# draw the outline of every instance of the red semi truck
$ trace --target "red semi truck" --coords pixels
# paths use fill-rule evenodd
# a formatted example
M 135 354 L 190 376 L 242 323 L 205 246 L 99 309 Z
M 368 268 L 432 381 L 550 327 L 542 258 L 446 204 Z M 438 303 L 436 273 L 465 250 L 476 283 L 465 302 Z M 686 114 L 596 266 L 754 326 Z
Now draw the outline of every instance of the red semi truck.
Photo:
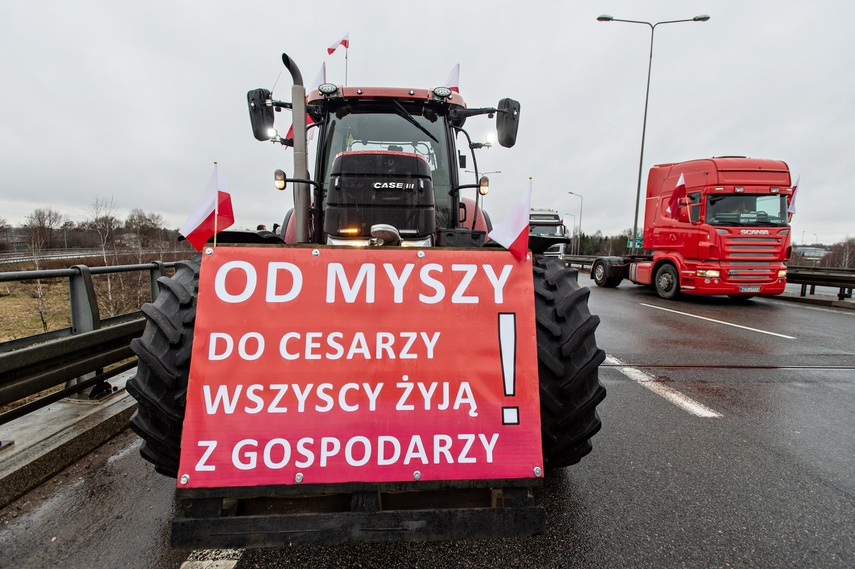
M 670 300 L 680 293 L 696 295 L 726 295 L 737 298 L 776 295 L 783 292 L 786 284 L 786 262 L 792 253 L 788 208 L 793 192 L 788 165 L 782 161 L 741 157 L 721 157 L 657 165 L 650 170 L 647 186 L 642 248 L 649 253 L 616 257 L 597 257 L 592 266 L 592 276 L 599 287 L 616 287 L 625 278 L 636 284 L 653 286 L 660 297 Z

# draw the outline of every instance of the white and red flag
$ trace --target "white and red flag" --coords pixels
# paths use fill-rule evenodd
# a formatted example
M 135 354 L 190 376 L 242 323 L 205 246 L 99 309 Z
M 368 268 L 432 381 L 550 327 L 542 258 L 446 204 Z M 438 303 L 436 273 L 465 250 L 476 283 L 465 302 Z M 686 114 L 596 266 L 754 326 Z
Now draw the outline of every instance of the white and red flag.
M 498 243 L 510 251 L 519 262 L 525 260 L 528 248 L 531 195 L 532 191 L 532 184 L 531 179 L 528 185 L 513 206 L 509 214 L 493 227 L 487 237 Z
M 452 70 L 448 77 L 445 81 L 443 85 L 448 88 L 454 92 L 459 93 L 459 77 L 460 65 L 458 62 Z
M 312 83 L 308 87 L 306 90 L 307 98 L 308 100 L 308 94 L 317 89 L 321 84 L 326 82 L 326 69 L 325 62 L 322 62 L 322 66 Z M 307 128 L 314 123 L 313 119 L 309 113 L 306 113 L 306 124 Z M 315 129 L 307 130 L 307 141 L 311 141 L 314 135 Z M 286 138 L 293 138 L 293 122 L 285 137 Z
M 796 212 L 795 202 L 797 189 L 799 185 L 800 181 L 800 175 L 796 182 L 793 186 L 793 190 L 792 192 L 787 210 L 788 214 L 788 221 L 792 220 L 792 217 Z
M 179 233 L 185 237 L 194 247 L 197 251 L 201 251 L 208 239 L 234 224 L 234 216 L 231 199 L 226 181 L 223 175 L 219 171 L 215 162 L 213 173 L 204 191 L 202 198 L 192 214 L 179 229 Z
M 349 31 L 341 39 L 331 45 L 327 50 L 329 55 L 333 54 L 337 50 L 339 46 L 344 46 L 347 50 L 349 47 Z
M 674 218 L 676 219 L 679 211 L 679 199 L 686 197 L 686 187 L 684 177 L 685 176 L 681 173 L 667 208 L 667 212 Z

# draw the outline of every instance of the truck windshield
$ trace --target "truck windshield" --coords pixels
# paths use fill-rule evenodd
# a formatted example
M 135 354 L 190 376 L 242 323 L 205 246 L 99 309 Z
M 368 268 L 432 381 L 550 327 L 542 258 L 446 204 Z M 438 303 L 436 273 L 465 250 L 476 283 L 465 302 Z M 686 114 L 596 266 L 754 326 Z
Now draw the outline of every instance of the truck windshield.
M 345 102 L 339 107 L 331 110 L 326 128 L 325 142 L 322 154 L 324 188 L 328 188 L 333 162 L 339 153 L 347 151 L 392 151 L 414 153 L 423 156 L 431 167 L 437 210 L 450 210 L 450 197 L 448 193 L 451 187 L 450 171 L 447 154 L 445 119 L 430 105 L 400 103 L 396 101 L 361 102 L 357 105 Z
M 530 225 L 530 235 L 557 236 L 565 236 L 565 229 L 563 225 Z
M 707 195 L 706 214 L 706 220 L 710 225 L 727 226 L 788 226 L 786 195 L 776 194 L 728 194 L 726 195 Z

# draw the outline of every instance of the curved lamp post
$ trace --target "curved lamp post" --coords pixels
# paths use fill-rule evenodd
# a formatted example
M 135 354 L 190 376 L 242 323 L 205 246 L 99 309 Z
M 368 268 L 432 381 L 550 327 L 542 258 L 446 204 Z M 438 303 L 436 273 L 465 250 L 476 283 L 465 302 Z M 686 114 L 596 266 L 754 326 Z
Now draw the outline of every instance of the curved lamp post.
M 690 19 L 686 19 L 663 21 L 653 23 L 644 21 L 640 21 L 620 19 L 607 15 L 602 15 L 597 18 L 597 21 L 604 22 L 620 22 L 646 25 L 650 27 L 650 39 L 649 60 L 644 112 L 638 179 L 637 193 L 633 223 L 633 232 L 631 254 L 635 254 L 637 249 L 636 244 L 638 224 L 638 217 L 640 201 L 643 169 L 644 142 L 645 140 L 649 95 L 650 81 L 652 65 L 653 45 L 655 27 L 661 24 L 666 24 L 686 22 L 704 22 L 710 19 L 710 15 L 700 15 Z

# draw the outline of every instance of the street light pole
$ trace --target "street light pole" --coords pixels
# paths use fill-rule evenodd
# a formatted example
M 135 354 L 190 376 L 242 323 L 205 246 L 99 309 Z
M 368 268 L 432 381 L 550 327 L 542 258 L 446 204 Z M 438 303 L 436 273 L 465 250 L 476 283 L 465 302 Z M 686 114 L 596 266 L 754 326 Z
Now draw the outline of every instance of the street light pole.
M 576 255 L 581 254 L 581 226 L 582 220 L 583 200 L 583 196 L 575 193 L 571 191 L 568 191 L 568 194 L 576 196 L 580 198 L 580 203 L 579 226 L 579 232 L 577 242 L 577 250 Z
M 572 228 L 573 226 L 573 232 L 571 233 L 571 237 L 575 232 L 576 222 L 576 215 L 565 212 L 563 216 L 568 216 L 573 218 L 573 222 Z M 571 240 L 571 254 L 574 254 L 573 249 L 573 243 Z
M 704 22 L 709 20 L 711 16 L 705 15 L 700 15 L 690 19 L 686 19 L 663 21 L 654 23 L 643 21 L 627 20 L 614 18 L 608 15 L 601 15 L 596 19 L 601 22 L 620 22 L 646 25 L 650 27 L 650 39 L 649 60 L 647 81 L 644 110 L 638 178 L 637 192 L 633 222 L 633 228 L 632 245 L 630 253 L 635 254 L 637 249 L 636 242 L 638 231 L 638 218 L 641 194 L 641 190 L 643 170 L 644 144 L 645 140 L 651 74 L 652 66 L 653 45 L 655 28 L 661 24 L 666 24 L 697 21 Z

